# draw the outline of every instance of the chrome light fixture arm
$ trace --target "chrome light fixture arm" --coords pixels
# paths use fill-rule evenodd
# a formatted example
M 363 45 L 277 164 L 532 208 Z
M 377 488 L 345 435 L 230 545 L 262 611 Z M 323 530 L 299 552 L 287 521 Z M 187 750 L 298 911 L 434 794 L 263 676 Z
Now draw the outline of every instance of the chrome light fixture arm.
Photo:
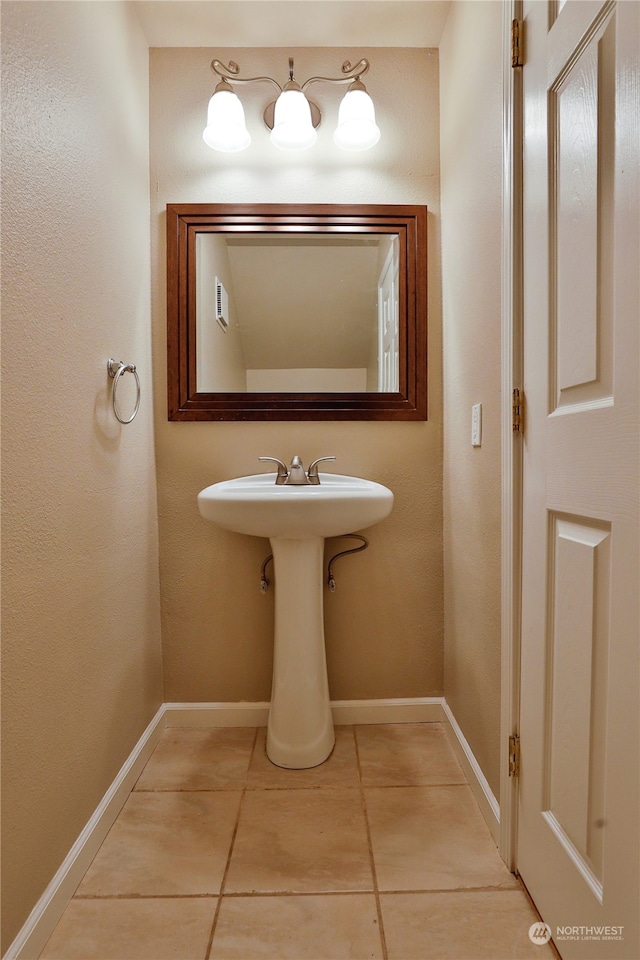
M 268 82 L 274 85 L 280 93 L 283 87 L 275 80 L 267 76 L 249 77 L 240 77 L 239 74 L 240 69 L 238 64 L 230 60 L 228 66 L 224 64 L 218 59 L 214 59 L 211 63 L 211 70 L 225 81 L 234 83 L 243 84 L 257 82 Z
M 359 79 L 370 70 L 370 62 L 364 57 L 352 68 L 350 61 L 345 61 L 341 68 L 343 76 L 337 77 L 314 76 L 305 81 L 300 87 L 304 91 L 311 83 L 322 82 L 345 84 Z M 239 77 L 240 67 L 234 60 L 227 65 L 215 58 L 211 63 L 211 70 L 224 80 L 243 84 L 263 81 L 271 83 L 281 92 L 285 89 L 274 79 L 268 76 L 248 77 Z M 289 57 L 289 82 L 294 81 L 294 59 Z
M 303 91 L 311 84 L 317 82 L 324 82 L 340 84 L 344 84 L 359 80 L 369 70 L 370 66 L 368 59 L 363 58 L 352 68 L 350 61 L 345 61 L 341 68 L 343 75 L 342 77 L 328 77 L 320 76 L 312 77 L 305 81 L 301 87 Z

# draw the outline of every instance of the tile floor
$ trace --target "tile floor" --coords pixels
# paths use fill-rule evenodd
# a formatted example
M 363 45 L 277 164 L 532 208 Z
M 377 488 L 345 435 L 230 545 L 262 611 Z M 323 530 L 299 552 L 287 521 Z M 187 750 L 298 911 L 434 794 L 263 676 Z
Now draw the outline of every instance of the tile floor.
M 327 960 L 376 958 L 394 960 L 482 960 L 544 960 L 555 955 L 550 947 L 531 944 L 527 930 L 538 918 L 522 887 L 502 862 L 440 723 L 339 726 L 333 755 L 319 767 L 298 772 L 274 767 L 265 756 L 265 730 L 168 728 L 41 955 L 41 960 L 258 960 Z

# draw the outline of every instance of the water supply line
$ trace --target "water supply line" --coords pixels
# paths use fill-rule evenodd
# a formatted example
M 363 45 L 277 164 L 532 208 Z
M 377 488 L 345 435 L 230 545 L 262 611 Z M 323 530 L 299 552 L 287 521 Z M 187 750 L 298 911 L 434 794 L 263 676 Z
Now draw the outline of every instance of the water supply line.
M 336 592 L 336 583 L 333 573 L 333 565 L 338 558 L 359 552 L 366 549 L 369 545 L 367 538 L 361 535 L 355 533 L 342 535 L 332 539 L 345 538 L 355 539 L 361 542 L 360 546 L 339 552 L 331 557 L 328 564 L 327 573 L 327 584 L 331 593 Z M 268 564 L 273 560 L 273 554 L 270 554 L 264 561 L 261 567 L 260 588 L 261 592 L 265 594 L 268 592 L 270 581 L 267 576 L 266 572 Z
M 264 561 L 261 566 L 261 570 L 260 589 L 262 593 L 266 594 L 269 588 L 270 582 L 266 575 L 266 569 L 269 562 L 273 560 L 273 554 L 270 554 Z
M 332 594 L 336 589 L 336 584 L 332 570 L 332 566 L 335 561 L 341 557 L 359 552 L 366 549 L 369 545 L 367 538 L 361 535 L 353 534 L 342 535 L 346 538 L 355 539 L 361 541 L 361 545 L 357 547 L 342 551 L 334 555 L 330 560 L 328 566 L 327 584 Z

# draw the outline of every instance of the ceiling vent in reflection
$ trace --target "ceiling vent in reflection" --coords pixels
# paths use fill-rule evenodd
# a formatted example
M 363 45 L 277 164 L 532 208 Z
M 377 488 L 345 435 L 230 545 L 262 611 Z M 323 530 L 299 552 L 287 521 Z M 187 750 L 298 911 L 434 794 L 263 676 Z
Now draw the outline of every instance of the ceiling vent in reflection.
M 229 324 L 229 305 L 228 294 L 221 281 L 216 276 L 215 281 L 215 285 L 216 307 L 215 305 L 216 320 L 225 332 Z

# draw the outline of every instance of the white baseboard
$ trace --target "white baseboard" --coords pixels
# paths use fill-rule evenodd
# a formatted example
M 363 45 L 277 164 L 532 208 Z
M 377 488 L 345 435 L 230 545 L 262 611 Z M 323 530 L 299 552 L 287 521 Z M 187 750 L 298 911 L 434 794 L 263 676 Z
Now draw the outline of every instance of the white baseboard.
M 237 703 L 166 703 L 159 710 L 141 737 L 14 941 L 2 960 L 35 960 L 40 954 L 130 793 L 166 727 L 186 726 L 207 728 L 241 726 L 263 726 L 267 725 L 269 702 L 241 702 Z M 363 724 L 421 722 L 443 722 L 482 813 L 497 844 L 499 837 L 500 812 L 498 803 L 444 697 L 332 701 L 332 713 L 335 724 Z
M 173 702 L 165 703 L 165 718 L 167 727 L 199 727 L 208 728 L 245 726 L 250 727 L 267 726 L 269 702 L 242 702 L 203 702 L 187 703 Z
M 368 700 L 332 701 L 331 705 L 334 724 L 370 724 L 420 722 L 439 722 L 442 717 L 442 698 L 407 698 Z
M 337 724 L 365 724 L 415 722 L 439 722 L 442 718 L 442 697 L 428 698 L 385 699 L 373 700 L 344 700 L 331 702 L 333 721 Z M 217 703 L 165 703 L 167 726 L 217 727 L 240 726 L 267 726 L 269 702 L 259 702 Z
M 107 834 L 117 817 L 159 740 L 165 725 L 164 721 L 165 709 L 162 705 L 142 735 L 46 889 L 33 909 L 26 922 L 4 956 L 3 960 L 37 960 Z
M 500 846 L 500 806 L 490 787 L 488 782 L 450 708 L 444 699 L 442 705 L 444 726 L 451 744 L 460 762 L 481 812 L 490 830 L 496 845 Z

